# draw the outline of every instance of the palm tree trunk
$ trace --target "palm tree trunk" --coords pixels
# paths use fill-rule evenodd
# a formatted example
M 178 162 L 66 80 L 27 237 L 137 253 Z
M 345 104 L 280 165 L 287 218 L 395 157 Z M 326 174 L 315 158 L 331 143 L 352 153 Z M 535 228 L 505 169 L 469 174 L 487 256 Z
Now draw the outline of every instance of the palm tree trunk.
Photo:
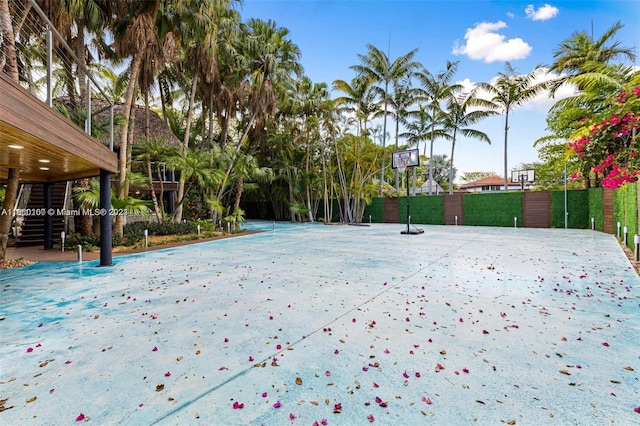
M 15 206 L 16 198 L 18 193 L 19 183 L 19 169 L 9 168 L 8 171 L 7 185 L 5 195 L 3 202 L 3 208 L 12 210 Z M 13 214 L 0 215 L 0 261 L 5 260 L 8 241 L 8 235 L 11 227 L 11 223 L 13 218 Z
M 164 220 L 164 210 L 165 212 L 164 205 L 164 177 L 161 172 L 160 168 L 160 164 L 157 164 L 157 168 L 156 170 L 159 178 L 160 190 L 160 195 L 159 206 L 161 215 Z
M 385 159 L 384 150 L 386 146 L 386 139 L 387 119 L 387 115 L 388 101 L 387 96 L 388 86 L 388 82 L 385 82 L 385 99 L 384 108 L 383 131 L 383 151 L 381 169 L 379 196 L 382 197 L 383 193 L 384 178 L 385 166 Z
M 240 207 L 240 203 L 243 191 L 243 180 L 242 176 L 238 176 L 236 184 L 236 191 L 234 207 L 234 211 L 238 209 Z
M 142 58 L 141 54 L 136 54 L 131 61 L 130 83 L 125 96 L 124 112 L 124 122 L 122 127 L 121 140 L 119 154 L 119 163 L 118 198 L 125 198 L 128 194 L 128 189 L 126 185 L 126 173 L 128 169 L 128 154 L 129 122 L 136 89 L 136 84 L 142 63 Z M 114 232 L 123 235 L 124 223 L 124 215 L 117 215 L 115 223 L 115 228 Z
M 9 10 L 8 0 L 0 0 L 0 21 L 3 32 L 5 56 L 7 73 L 11 79 L 18 83 L 19 81 L 19 75 L 15 43 L 15 36 L 12 25 L 11 14 Z
M 162 214 L 160 210 L 156 194 L 153 183 L 153 179 L 152 168 L 150 158 L 147 162 L 147 173 L 149 181 L 150 189 L 151 196 L 154 208 L 155 213 L 159 224 L 163 222 Z
M 507 176 L 508 172 L 508 165 L 507 146 L 508 128 L 509 130 L 508 123 L 509 116 L 509 112 L 507 109 L 505 116 L 504 140 L 504 191 L 507 192 L 508 190 L 508 180 Z
M 220 200 L 224 191 L 229 176 L 233 168 L 235 160 L 242 146 L 242 142 L 246 137 L 257 116 L 257 110 L 252 115 L 239 140 L 225 173 L 225 176 L 221 185 L 218 192 L 218 200 Z
M 186 120 L 185 134 L 183 142 L 182 155 L 187 156 L 188 145 L 190 136 L 190 130 L 193 113 L 193 106 L 195 102 L 195 96 L 197 85 L 198 75 L 198 71 L 196 70 L 193 80 L 190 96 Z M 178 185 L 178 192 L 177 196 L 180 201 L 176 207 L 174 218 L 175 222 L 182 222 L 183 203 L 185 195 L 185 180 L 182 172 L 180 178 Z
M 454 153 L 456 138 L 456 130 L 454 130 L 453 135 L 450 164 L 449 175 L 449 194 L 453 194 L 453 171 L 454 157 Z

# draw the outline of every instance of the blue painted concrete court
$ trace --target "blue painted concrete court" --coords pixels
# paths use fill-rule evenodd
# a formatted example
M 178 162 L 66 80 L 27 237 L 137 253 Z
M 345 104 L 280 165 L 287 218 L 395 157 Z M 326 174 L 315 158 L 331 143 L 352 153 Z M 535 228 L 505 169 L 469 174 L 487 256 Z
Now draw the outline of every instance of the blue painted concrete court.
M 115 268 L 97 268 L 95 263 L 41 263 L 0 273 L 0 375 L 1 425 L 72 425 L 86 422 L 97 425 L 310 425 L 509 424 L 528 425 L 631 425 L 640 422 L 636 407 L 640 406 L 640 280 L 613 236 L 587 230 L 422 226 L 424 235 L 400 235 L 403 225 L 339 226 L 279 224 L 256 222 L 248 226 L 266 232 L 223 240 L 114 258 Z

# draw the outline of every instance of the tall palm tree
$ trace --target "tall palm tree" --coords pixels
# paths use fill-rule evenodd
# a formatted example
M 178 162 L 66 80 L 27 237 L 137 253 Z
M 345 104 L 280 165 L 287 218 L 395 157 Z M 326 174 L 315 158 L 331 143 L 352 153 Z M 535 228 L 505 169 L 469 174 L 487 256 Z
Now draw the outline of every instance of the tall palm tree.
M 450 97 L 447 103 L 447 111 L 445 117 L 445 128 L 451 132 L 451 148 L 449 182 L 449 193 L 453 194 L 453 177 L 454 151 L 458 133 L 465 137 L 477 139 L 491 144 L 489 137 L 484 133 L 476 129 L 469 127 L 482 120 L 494 115 L 495 111 L 478 109 L 480 107 L 488 107 L 487 102 L 477 98 L 474 92 L 468 93 L 458 92 Z
M 540 67 L 536 67 L 531 73 L 522 75 L 517 73 L 510 63 L 506 62 L 504 71 L 499 73 L 497 78 L 493 84 L 487 83 L 481 83 L 477 86 L 488 93 L 492 109 L 500 112 L 505 115 L 504 138 L 504 191 L 508 191 L 508 144 L 509 116 L 512 111 L 534 98 L 548 87 L 545 82 L 537 80 L 545 71 Z
M 301 75 L 303 70 L 299 60 L 301 54 L 299 47 L 288 38 L 289 30 L 279 26 L 273 21 L 264 21 L 257 19 L 251 19 L 244 27 L 244 33 L 242 37 L 240 50 L 247 67 L 247 78 L 241 88 L 241 103 L 246 106 L 246 115 L 241 123 L 242 127 L 242 132 L 237 141 L 234 155 L 229 162 L 224 178 L 218 192 L 218 200 L 222 196 L 236 157 L 244 145 L 248 155 L 253 153 L 260 135 L 264 134 L 265 120 L 275 114 L 277 103 L 276 86 L 292 79 L 294 75 Z M 252 130 L 251 136 L 245 146 L 245 139 Z
M 350 69 L 354 70 L 360 78 L 370 78 L 378 84 L 384 106 L 383 109 L 383 149 L 386 145 L 387 123 L 387 118 L 389 99 L 389 85 L 395 86 L 400 79 L 410 76 L 413 71 L 419 67 L 419 63 L 413 60 L 418 50 L 417 48 L 391 61 L 388 55 L 373 45 L 367 43 L 367 54 L 358 54 L 359 64 L 351 66 Z M 379 192 L 382 197 L 384 178 L 385 160 L 385 156 L 382 157 L 380 187 Z
M 447 60 L 445 69 L 434 75 L 424 68 L 415 73 L 415 75 L 421 85 L 422 95 L 428 104 L 428 111 L 430 111 L 431 126 L 430 141 L 429 168 L 429 195 L 432 195 L 433 169 L 433 148 L 435 139 L 443 136 L 447 134 L 446 132 L 437 132 L 436 127 L 442 115 L 442 104 L 448 100 L 452 92 L 462 89 L 460 85 L 451 85 L 451 81 L 456 73 L 459 61 L 452 62 Z
M 128 2 L 124 8 L 119 12 L 118 20 L 113 28 L 116 52 L 121 58 L 130 57 L 129 70 L 129 85 L 126 92 L 123 115 L 124 121 L 121 132 L 119 159 L 119 189 L 118 198 L 123 199 L 128 196 L 128 185 L 126 179 L 128 163 L 130 124 L 131 112 L 136 92 L 138 78 L 142 69 L 143 59 L 146 51 L 158 45 L 158 33 L 155 24 L 160 4 L 159 0 L 140 2 Z M 115 232 L 123 235 L 124 217 L 120 215 L 116 217 Z
M 583 71 L 585 66 L 591 62 L 607 64 L 616 59 L 623 58 L 633 62 L 636 56 L 633 48 L 629 48 L 621 47 L 620 42 L 611 40 L 624 25 L 618 20 L 596 40 L 585 31 L 577 31 L 571 34 L 571 37 L 562 41 L 558 47 L 553 51 L 553 56 L 556 60 L 551 65 L 549 70 L 559 74 L 563 72 L 573 75 L 579 74 Z
M 358 121 L 358 127 L 359 135 L 367 135 L 368 131 L 368 123 L 374 114 L 381 110 L 375 99 L 375 93 L 372 85 L 374 81 L 370 78 L 363 77 L 361 78 L 355 77 L 349 82 L 342 80 L 335 80 L 332 85 L 333 89 L 344 93 L 346 95 L 337 97 L 334 100 L 339 109 L 353 113 Z

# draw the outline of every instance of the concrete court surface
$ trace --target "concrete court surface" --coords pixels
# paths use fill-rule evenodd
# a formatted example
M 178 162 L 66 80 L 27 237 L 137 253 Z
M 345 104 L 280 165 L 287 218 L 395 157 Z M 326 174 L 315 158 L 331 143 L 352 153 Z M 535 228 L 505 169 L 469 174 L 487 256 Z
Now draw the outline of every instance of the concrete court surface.
M 640 419 L 640 280 L 613 236 L 587 230 L 422 226 L 424 235 L 401 235 L 404 225 L 339 226 L 280 224 L 253 222 L 248 227 L 266 232 L 240 237 L 114 258 L 115 267 L 97 268 L 97 261 L 45 263 L 0 272 L 0 425 L 69 425 L 86 423 L 98 425 L 366 425 L 500 425 L 639 425 Z

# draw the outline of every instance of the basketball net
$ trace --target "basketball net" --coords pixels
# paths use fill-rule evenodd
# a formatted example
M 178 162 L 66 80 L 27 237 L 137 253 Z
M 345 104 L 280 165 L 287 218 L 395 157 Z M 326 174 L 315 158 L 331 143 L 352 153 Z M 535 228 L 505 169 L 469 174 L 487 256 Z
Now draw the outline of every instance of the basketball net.
M 399 172 L 400 173 L 404 173 L 409 163 L 409 156 L 401 155 L 399 155 L 397 161 L 397 168 Z

